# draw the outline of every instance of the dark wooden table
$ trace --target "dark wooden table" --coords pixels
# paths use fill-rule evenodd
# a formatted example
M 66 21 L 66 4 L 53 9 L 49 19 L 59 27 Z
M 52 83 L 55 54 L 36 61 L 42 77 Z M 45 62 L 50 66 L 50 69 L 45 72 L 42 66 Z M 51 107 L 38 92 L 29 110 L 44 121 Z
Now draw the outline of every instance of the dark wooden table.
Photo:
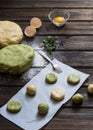
M 57 113 L 54 117 L 47 125 L 42 128 L 42 130 L 93 130 L 93 96 L 90 96 L 87 92 L 87 88 L 88 84 L 93 83 L 93 0 L 1 0 L 0 3 L 0 20 L 10 20 L 16 22 L 21 26 L 23 30 L 28 24 L 29 26 L 29 21 L 32 17 L 36 16 L 42 19 L 43 25 L 38 31 L 37 35 L 32 39 L 27 39 L 24 35 L 24 38 L 22 42 L 23 43 L 30 45 L 34 42 L 36 42 L 40 43 L 45 37 L 50 35 L 54 37 L 57 36 L 61 39 L 62 42 L 57 50 L 53 53 L 52 57 L 54 57 L 66 64 L 67 64 L 83 72 L 91 74 L 87 81 L 83 84 L 79 91 L 84 97 L 84 99 L 83 103 L 80 107 L 76 107 L 73 105 L 71 100 L 64 105 Z M 33 66 L 30 70 L 23 74 L 22 75 L 14 76 L 2 74 L 0 72 L 0 107 L 2 106 L 16 93 L 35 75 L 43 68 L 45 67 L 46 63 L 45 61 L 45 64 L 39 65 L 33 65 Z M 60 28 L 55 27 L 49 20 L 47 16 L 48 14 L 52 9 L 61 9 L 69 11 L 71 13 L 71 17 L 67 23 L 64 27 Z M 0 117 L 0 130 L 21 130 L 20 128 L 6 119 L 1 116 Z

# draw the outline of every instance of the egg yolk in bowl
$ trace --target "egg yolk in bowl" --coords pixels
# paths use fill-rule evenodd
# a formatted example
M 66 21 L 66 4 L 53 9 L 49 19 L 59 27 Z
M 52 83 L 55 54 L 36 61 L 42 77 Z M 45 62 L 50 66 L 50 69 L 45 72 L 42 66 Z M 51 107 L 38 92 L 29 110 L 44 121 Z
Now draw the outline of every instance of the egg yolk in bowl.
M 65 21 L 64 17 L 59 16 L 54 18 L 54 22 L 61 23 Z

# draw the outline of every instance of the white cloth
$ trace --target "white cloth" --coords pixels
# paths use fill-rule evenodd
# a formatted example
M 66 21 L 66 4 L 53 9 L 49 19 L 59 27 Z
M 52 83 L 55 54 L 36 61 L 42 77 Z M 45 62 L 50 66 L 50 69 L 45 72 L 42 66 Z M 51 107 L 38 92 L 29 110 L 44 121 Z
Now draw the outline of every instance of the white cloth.
M 53 118 L 53 117 L 62 105 L 68 101 L 76 92 L 81 86 L 88 77 L 90 75 L 86 74 L 85 74 L 62 63 L 55 59 L 54 58 L 53 62 L 59 64 L 63 71 L 62 73 L 58 74 L 57 73 L 58 79 L 58 81 L 54 84 L 47 84 L 45 81 L 45 77 L 48 72 L 52 72 L 53 71 L 50 63 L 49 65 L 48 65 L 40 72 L 27 83 L 17 94 L 10 99 L 11 100 L 18 100 L 22 103 L 22 107 L 21 111 L 15 114 L 10 113 L 6 110 L 7 104 L 0 108 L 0 112 L 2 116 L 3 116 L 17 125 L 22 128 L 26 130 L 37 130 L 41 128 Z M 56 87 L 60 87 L 64 90 L 65 94 L 65 97 L 62 101 L 58 102 L 54 102 L 50 97 L 51 91 Z M 70 73 L 78 73 L 80 76 L 80 81 L 77 85 L 73 86 L 72 86 L 67 83 L 67 78 Z M 44 102 L 48 103 L 49 107 L 49 111 L 48 112 L 45 116 L 42 116 L 38 115 L 38 104 L 42 102 Z M 32 84 L 36 86 L 37 88 L 37 92 L 35 96 L 31 97 L 26 95 L 26 87 L 31 84 Z

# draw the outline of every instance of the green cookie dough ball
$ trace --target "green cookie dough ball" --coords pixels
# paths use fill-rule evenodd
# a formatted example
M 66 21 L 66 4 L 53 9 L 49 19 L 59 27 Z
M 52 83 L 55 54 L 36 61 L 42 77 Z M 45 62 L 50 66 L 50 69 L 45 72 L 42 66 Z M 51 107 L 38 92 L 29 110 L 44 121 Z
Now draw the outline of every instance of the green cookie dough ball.
M 38 106 L 38 113 L 44 115 L 42 114 L 46 114 L 48 112 L 49 108 L 48 104 L 46 103 L 40 103 Z
M 7 105 L 7 109 L 9 112 L 16 113 L 20 111 L 22 107 L 21 103 L 18 101 L 11 100 Z
M 72 102 L 76 104 L 81 104 L 83 100 L 83 96 L 80 94 L 79 93 L 75 94 L 72 98 Z
M 50 84 L 54 84 L 57 80 L 57 75 L 56 74 L 51 72 L 52 73 L 48 73 L 46 76 L 46 82 Z
M 89 94 L 93 94 L 93 84 L 89 84 L 88 87 L 88 92 Z
M 72 73 L 73 74 L 69 74 L 67 80 L 68 83 L 72 85 L 75 85 L 79 83 L 80 81 L 80 76 L 78 74 Z

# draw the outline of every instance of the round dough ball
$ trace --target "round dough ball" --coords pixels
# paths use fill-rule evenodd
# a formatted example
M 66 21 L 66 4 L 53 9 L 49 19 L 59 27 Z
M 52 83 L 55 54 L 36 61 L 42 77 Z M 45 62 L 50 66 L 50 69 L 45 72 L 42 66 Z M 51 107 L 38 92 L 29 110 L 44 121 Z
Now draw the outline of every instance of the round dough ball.
M 79 93 L 75 94 L 72 98 L 72 101 L 73 103 L 78 104 L 82 103 L 83 99 L 83 96 L 80 94 Z
M 19 25 L 14 22 L 8 21 L 0 21 L 0 48 L 4 47 L 5 46 L 13 44 L 17 44 L 21 42 L 19 41 L 21 41 L 23 37 L 23 33 L 22 30 Z
M 50 84 L 54 84 L 57 80 L 57 75 L 56 74 L 51 72 L 52 73 L 48 73 L 46 76 L 46 82 Z
M 46 103 L 40 103 L 38 106 L 38 113 L 44 115 L 42 114 L 46 114 L 48 112 L 49 108 L 48 104 Z
M 80 76 L 78 74 L 72 73 L 68 75 L 67 82 L 72 85 L 75 85 L 79 83 L 80 81 Z
M 4 73 L 17 74 L 24 72 L 30 68 L 32 64 L 34 57 L 34 52 L 33 48 L 27 45 L 19 44 L 15 44 L 17 45 L 9 45 L 1 49 L 0 50 L 0 72 Z
M 27 94 L 31 95 L 35 95 L 36 93 L 36 87 L 34 85 L 30 85 L 29 87 L 28 85 L 26 89 L 27 93 Z
M 64 91 L 60 88 L 57 87 L 53 89 L 51 93 L 51 98 L 57 101 L 63 100 L 65 95 Z
M 88 92 L 89 94 L 93 94 L 93 84 L 89 84 L 88 87 Z
M 10 112 L 15 113 L 19 112 L 21 110 L 22 106 L 21 102 L 13 100 L 9 101 L 11 102 L 8 102 L 7 106 L 7 110 Z

